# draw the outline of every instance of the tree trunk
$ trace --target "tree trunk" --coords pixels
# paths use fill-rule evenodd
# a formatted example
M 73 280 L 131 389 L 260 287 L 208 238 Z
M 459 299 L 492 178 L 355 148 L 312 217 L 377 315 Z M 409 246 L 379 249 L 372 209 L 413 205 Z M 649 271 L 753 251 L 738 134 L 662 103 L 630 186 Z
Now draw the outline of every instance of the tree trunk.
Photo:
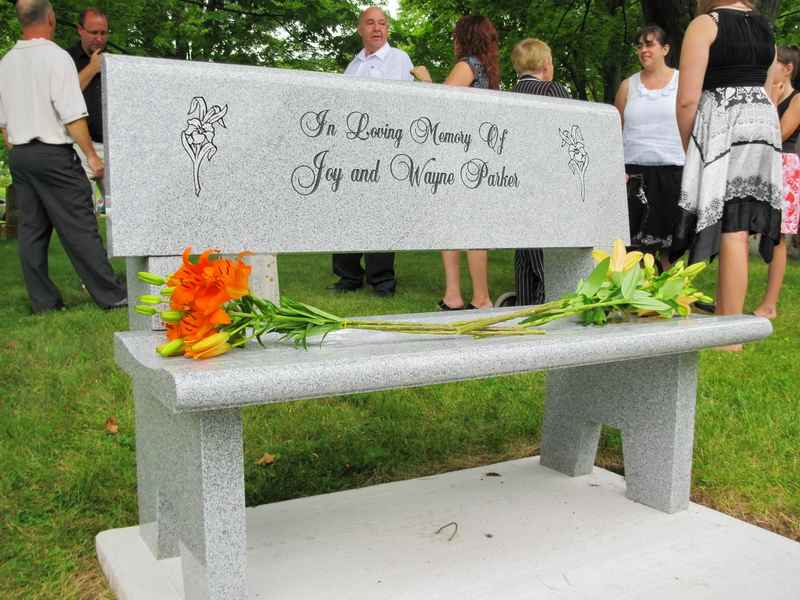
M 679 63 L 681 45 L 687 27 L 696 14 L 697 8 L 696 0 L 640 0 L 645 23 L 658 25 L 667 32 L 671 50 L 667 58 L 667 64 L 672 67 L 677 67 Z
M 667 32 L 671 46 L 671 50 L 667 58 L 668 66 L 677 67 L 679 63 L 682 40 L 689 23 L 696 16 L 697 6 L 696 0 L 640 0 L 645 23 L 650 24 L 655 24 L 661 27 Z M 773 26 L 780 12 L 781 0 L 754 0 L 754 4 L 769 22 Z
M 755 3 L 759 11 L 767 19 L 771 25 L 774 25 L 780 12 L 781 4 L 781 0 L 756 0 Z

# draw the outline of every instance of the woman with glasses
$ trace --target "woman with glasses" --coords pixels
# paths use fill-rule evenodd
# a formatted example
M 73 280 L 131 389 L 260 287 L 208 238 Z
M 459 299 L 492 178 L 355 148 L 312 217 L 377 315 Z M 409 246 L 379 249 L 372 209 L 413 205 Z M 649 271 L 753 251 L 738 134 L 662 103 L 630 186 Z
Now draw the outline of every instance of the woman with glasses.
M 642 252 L 654 254 L 663 269 L 668 270 L 672 266 L 667 257 L 672 244 L 672 234 L 676 219 L 682 173 L 685 156 L 676 122 L 676 100 L 678 84 L 678 71 L 666 65 L 666 58 L 670 49 L 666 39 L 666 32 L 658 26 L 649 26 L 640 30 L 633 39 L 642 69 L 623 82 L 616 96 L 615 105 L 621 115 L 623 130 L 623 148 L 626 173 L 628 177 L 628 203 L 631 247 Z

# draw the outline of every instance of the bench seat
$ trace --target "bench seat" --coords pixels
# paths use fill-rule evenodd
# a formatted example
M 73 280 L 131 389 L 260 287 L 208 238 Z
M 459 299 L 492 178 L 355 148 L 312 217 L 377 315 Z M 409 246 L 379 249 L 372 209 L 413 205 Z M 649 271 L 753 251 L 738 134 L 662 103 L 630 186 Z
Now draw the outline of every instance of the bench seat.
M 310 344 L 307 352 L 280 341 L 263 348 L 255 344 L 205 361 L 160 357 L 154 348 L 164 340 L 164 332 L 117 332 L 115 360 L 133 379 L 136 410 L 140 534 L 157 560 L 180 555 L 187 598 L 246 599 L 246 524 L 244 498 L 242 406 L 399 388 L 544 370 L 548 371 L 542 432 L 540 464 L 571 476 L 591 474 L 602 425 L 619 428 L 622 437 L 627 498 L 672 514 L 689 506 L 697 375 L 697 350 L 760 340 L 772 334 L 768 319 L 743 315 L 722 317 L 694 315 L 670 320 L 647 318 L 599 327 L 583 327 L 564 319 L 550 323 L 544 335 L 489 338 L 396 334 L 348 329 L 330 334 L 321 347 Z M 468 315 L 463 312 L 372 317 L 387 320 L 454 322 Z M 478 317 L 487 311 L 470 311 L 469 316 Z
M 769 320 L 745 315 L 722 317 L 695 314 L 675 319 L 635 318 L 630 322 L 587 327 L 563 319 L 546 325 L 547 335 L 507 336 L 476 340 L 470 336 L 416 335 L 358 330 L 342 330 L 328 335 L 322 346 L 309 340 L 308 352 L 279 341 L 279 335 L 264 336 L 267 349 L 252 341 L 246 349 L 236 349 L 213 359 L 192 361 L 158 356 L 154 348 L 165 341 L 164 332 L 122 332 L 116 334 L 116 360 L 118 365 L 171 411 L 178 412 L 226 408 L 409 387 L 621 361 L 695 351 L 723 345 L 759 341 L 772 333 Z M 491 311 L 410 314 L 369 317 L 365 319 L 444 323 L 508 312 L 516 309 L 495 309 Z

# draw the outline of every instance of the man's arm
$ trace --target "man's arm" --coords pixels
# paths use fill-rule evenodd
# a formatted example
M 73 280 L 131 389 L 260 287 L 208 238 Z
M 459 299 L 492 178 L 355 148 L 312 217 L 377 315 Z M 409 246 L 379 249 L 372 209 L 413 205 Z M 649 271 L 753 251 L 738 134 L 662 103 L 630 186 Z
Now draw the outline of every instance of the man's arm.
M 82 70 L 78 73 L 80 88 L 83 92 L 94 77 L 101 72 L 101 57 L 102 51 L 98 50 L 91 55 L 89 64 Z
M 13 146 L 8 140 L 8 137 L 7 130 L 4 126 L 2 129 L 2 134 L 6 144 L 9 150 L 11 150 Z
M 66 126 L 71 136 L 87 158 L 88 165 L 92 170 L 92 179 L 97 180 L 103 179 L 104 175 L 104 165 L 102 161 L 96 153 L 90 137 L 88 127 L 85 118 L 81 118 L 66 124 Z

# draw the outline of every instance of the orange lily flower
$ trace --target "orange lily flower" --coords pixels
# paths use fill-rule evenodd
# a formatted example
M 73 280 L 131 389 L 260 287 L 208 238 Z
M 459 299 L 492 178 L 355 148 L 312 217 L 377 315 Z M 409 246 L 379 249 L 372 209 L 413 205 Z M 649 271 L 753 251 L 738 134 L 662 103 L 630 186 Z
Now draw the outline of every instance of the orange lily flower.
M 182 320 L 177 324 L 167 323 L 167 336 L 170 341 L 182 338 L 186 338 L 186 345 L 191 345 L 214 333 L 217 324 L 198 312 L 191 311 L 186 313 Z

